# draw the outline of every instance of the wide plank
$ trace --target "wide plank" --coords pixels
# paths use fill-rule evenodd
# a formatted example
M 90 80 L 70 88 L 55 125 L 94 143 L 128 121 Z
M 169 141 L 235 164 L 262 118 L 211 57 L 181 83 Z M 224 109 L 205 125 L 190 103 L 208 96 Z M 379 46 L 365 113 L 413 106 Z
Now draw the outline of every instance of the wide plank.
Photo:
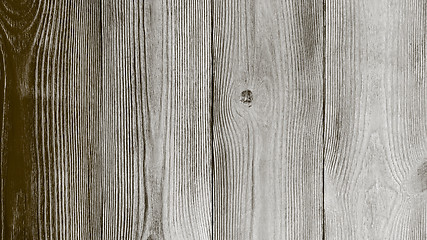
M 326 0 L 326 7 L 326 119 L 325 200 L 326 239 L 427 239 L 427 128 L 426 35 L 427 6 L 424 0 L 357 0 Z
M 1 155 L 0 189 L 1 207 L 1 239 L 86 239 L 100 231 L 96 204 L 91 207 L 91 202 L 100 202 L 90 194 L 97 191 L 96 183 L 97 145 L 98 137 L 96 133 L 97 117 L 97 93 L 100 74 L 99 27 L 99 5 L 97 1 L 79 0 L 39 1 L 0 1 L 0 43 Z
M 211 8 L 208 0 L 175 1 L 105 0 L 102 3 L 102 41 L 103 59 L 102 104 L 100 114 L 101 141 L 100 145 L 103 165 L 103 239 L 211 239 L 212 197 L 211 164 L 212 160 L 211 113 Z
M 219 240 L 258 239 L 322 239 L 322 213 L 323 197 L 322 193 L 323 139 L 323 2 L 315 0 L 235 0 L 225 1 L 213 0 L 213 84 L 214 190 L 213 228 L 214 238 Z

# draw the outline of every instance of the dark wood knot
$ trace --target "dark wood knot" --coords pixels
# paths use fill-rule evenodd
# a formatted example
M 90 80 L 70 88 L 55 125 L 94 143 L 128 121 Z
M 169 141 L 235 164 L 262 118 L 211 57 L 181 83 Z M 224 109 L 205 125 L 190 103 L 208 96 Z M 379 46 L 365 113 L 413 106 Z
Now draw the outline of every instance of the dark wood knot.
M 252 91 L 248 90 L 244 90 L 241 94 L 241 96 L 240 101 L 245 104 L 249 104 L 251 103 L 253 99 L 253 95 Z

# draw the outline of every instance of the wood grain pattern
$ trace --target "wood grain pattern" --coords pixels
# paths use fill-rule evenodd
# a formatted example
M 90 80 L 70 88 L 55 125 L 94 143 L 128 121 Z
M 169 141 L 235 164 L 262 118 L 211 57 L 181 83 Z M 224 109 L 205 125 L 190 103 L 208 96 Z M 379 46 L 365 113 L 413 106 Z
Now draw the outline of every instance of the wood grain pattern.
M 210 134 L 211 110 L 211 42 L 210 4 L 203 0 L 179 1 L 127 1 L 104 0 L 102 4 L 103 77 L 102 110 L 102 142 L 101 147 L 104 170 L 103 181 L 103 239 L 211 239 L 212 231 L 212 219 L 211 152 L 212 138 Z
M 426 239 L 427 225 L 427 134 L 426 130 L 427 122 L 426 53 L 426 2 L 421 0 L 407 0 L 349 1 L 327 0 L 326 27 L 326 136 L 325 183 L 326 239 Z
M 98 202 L 90 193 L 97 190 L 96 185 L 91 185 L 95 173 L 97 136 L 93 134 L 96 130 L 97 118 L 97 83 L 99 83 L 99 8 L 94 1 L 20 1 L 2 0 L 0 4 L 0 36 L 1 124 L 1 239 L 78 239 L 90 237 L 98 230 L 91 223 L 98 204 L 90 204 L 89 201 Z
M 0 0 L 0 239 L 175 239 L 214 239 L 218 240 L 261 239 L 427 239 L 427 98 L 426 69 L 427 3 L 422 0 L 185 0 L 55 0 Z
M 299 1 L 277 0 L 233 0 L 229 1 L 213 1 L 213 31 L 214 127 L 214 239 L 322 239 L 322 216 L 323 114 L 323 90 L 322 72 L 323 36 L 322 1 L 310 0 Z

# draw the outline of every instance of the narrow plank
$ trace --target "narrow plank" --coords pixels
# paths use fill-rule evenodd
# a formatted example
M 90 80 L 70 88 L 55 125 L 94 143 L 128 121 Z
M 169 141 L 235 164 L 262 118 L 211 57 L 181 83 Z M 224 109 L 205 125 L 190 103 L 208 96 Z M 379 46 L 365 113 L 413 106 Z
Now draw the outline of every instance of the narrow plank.
M 211 239 L 212 184 L 211 177 L 211 152 L 212 138 L 210 134 L 211 78 L 211 13 L 209 1 L 201 0 L 179 1 L 164 0 L 160 1 L 126 0 L 122 1 L 104 0 L 102 4 L 102 24 L 103 74 L 101 122 L 101 152 L 104 170 L 103 181 L 103 239 Z
M 426 30 L 427 6 L 424 0 L 381 0 L 373 1 L 367 0 L 353 1 L 326 0 L 326 33 L 326 148 L 325 171 L 325 195 L 326 239 L 427 239 L 427 170 L 427 119 L 426 52 Z
M 97 139 L 91 130 L 90 126 L 96 125 L 96 95 L 99 73 L 99 7 L 96 1 L 39 1 L 1 1 L 0 6 L 0 27 L 1 131 L 1 190 L 1 239 L 78 239 L 90 237 L 98 230 L 92 228 L 91 215 L 91 211 L 96 211 L 96 207 L 91 207 L 89 200 L 91 188 L 96 192 L 96 185 L 92 185 L 92 177 L 97 169 L 90 167 L 96 163 L 96 151 Z
M 322 239 L 322 217 L 323 113 L 323 11 L 323 1 L 311 0 L 296 1 L 284 0 L 241 0 L 221 1 L 215 0 L 213 8 L 213 52 L 214 106 L 213 110 L 214 158 L 214 239 Z

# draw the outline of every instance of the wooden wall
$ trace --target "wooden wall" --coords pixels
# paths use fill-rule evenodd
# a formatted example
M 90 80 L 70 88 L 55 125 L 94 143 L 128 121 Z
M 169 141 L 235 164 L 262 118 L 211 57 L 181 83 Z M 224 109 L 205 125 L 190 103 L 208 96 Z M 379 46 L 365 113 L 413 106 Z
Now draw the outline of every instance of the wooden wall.
M 404 239 L 427 240 L 427 77 L 426 73 L 427 43 L 427 3 L 422 0 L 78 0 L 0 0 L 0 227 L 0 239 L 123 239 L 172 240 L 323 239 Z

